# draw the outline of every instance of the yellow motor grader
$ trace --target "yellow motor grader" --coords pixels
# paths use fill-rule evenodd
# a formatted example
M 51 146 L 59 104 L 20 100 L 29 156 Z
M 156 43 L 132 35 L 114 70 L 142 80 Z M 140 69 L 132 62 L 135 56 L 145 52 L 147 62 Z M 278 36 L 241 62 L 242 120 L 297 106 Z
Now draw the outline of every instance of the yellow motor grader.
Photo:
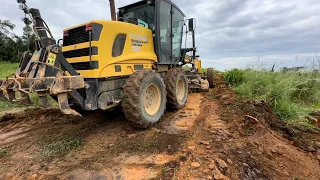
M 35 32 L 38 38 L 38 49 L 34 52 L 25 52 L 21 59 L 19 67 L 13 76 L 0 80 L 0 99 L 12 102 L 18 102 L 30 105 L 29 93 L 38 94 L 41 103 L 45 106 L 50 106 L 47 97 L 49 95 L 58 102 L 61 111 L 65 114 L 79 115 L 83 111 L 90 111 L 99 109 L 106 110 L 117 106 L 121 106 L 126 118 L 138 127 L 147 128 L 158 122 L 165 112 L 166 107 L 177 109 L 181 108 L 186 104 L 189 90 L 206 90 L 213 86 L 213 69 L 209 68 L 205 77 L 200 75 L 201 63 L 196 57 L 195 36 L 195 19 L 185 19 L 184 13 L 171 0 L 144 0 L 120 8 L 116 17 L 113 1 L 110 1 L 112 20 L 94 20 L 63 30 L 63 43 L 58 42 L 53 38 L 49 28 L 42 18 L 38 9 L 28 8 L 24 1 L 20 1 L 32 18 Z M 182 48 L 183 34 L 192 33 L 193 47 L 187 48 Z M 181 67 L 187 64 L 191 64 L 191 71 L 185 72 Z M 186 61 L 186 56 L 188 52 L 192 53 Z

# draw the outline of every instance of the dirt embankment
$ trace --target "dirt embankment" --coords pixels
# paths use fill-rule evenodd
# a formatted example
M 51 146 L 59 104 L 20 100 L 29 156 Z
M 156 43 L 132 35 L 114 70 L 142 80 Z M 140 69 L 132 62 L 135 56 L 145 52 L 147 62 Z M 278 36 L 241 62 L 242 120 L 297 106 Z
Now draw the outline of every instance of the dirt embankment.
M 24 178 L 35 179 L 177 179 L 310 179 L 320 179 L 320 164 L 316 157 L 320 155 L 318 135 L 296 128 L 288 126 L 277 117 L 269 106 L 262 102 L 238 99 L 230 88 L 224 84 L 223 79 L 218 75 L 216 79 L 217 87 L 206 93 L 189 95 L 187 106 L 178 111 L 169 111 L 155 127 L 145 130 L 135 129 L 125 120 L 122 113 L 119 109 L 109 112 L 95 112 L 80 118 L 65 116 L 55 109 L 29 109 L 21 113 L 9 114 L 4 116 L 0 121 L 0 179 Z

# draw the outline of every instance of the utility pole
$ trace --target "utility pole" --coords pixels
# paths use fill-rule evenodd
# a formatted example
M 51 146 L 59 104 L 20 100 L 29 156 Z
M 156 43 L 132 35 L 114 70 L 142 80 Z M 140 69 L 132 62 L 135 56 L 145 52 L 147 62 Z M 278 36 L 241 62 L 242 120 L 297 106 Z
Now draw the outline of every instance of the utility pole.
M 111 16 L 112 21 L 116 21 L 116 15 L 115 4 L 114 0 L 109 0 L 110 4 L 110 8 Z

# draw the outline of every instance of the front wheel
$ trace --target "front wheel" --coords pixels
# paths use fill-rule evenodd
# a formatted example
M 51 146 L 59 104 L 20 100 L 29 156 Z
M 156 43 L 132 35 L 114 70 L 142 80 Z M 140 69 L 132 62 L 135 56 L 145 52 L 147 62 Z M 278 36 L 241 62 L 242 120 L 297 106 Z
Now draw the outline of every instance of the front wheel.
M 212 88 L 216 87 L 215 86 L 214 81 L 214 69 L 212 68 L 208 68 L 207 71 L 207 79 L 209 83 L 209 87 Z
M 187 102 L 188 92 L 188 81 L 184 71 L 178 68 L 171 68 L 167 73 L 165 77 L 165 81 L 167 93 L 167 102 L 168 106 L 174 109 L 179 109 L 185 106 L 186 100 Z
M 164 114 L 165 110 L 166 98 L 166 93 L 165 86 L 163 80 L 158 73 L 151 71 L 153 70 L 146 69 L 133 73 L 127 81 L 123 90 L 122 103 L 122 109 L 125 115 L 126 119 L 130 121 L 137 127 L 143 128 L 147 128 L 157 123 Z

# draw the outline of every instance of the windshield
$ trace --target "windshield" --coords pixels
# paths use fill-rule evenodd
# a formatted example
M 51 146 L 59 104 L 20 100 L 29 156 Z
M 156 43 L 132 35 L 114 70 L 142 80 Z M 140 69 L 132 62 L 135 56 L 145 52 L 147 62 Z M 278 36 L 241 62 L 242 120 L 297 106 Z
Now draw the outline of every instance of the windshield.
M 145 7 L 144 7 L 127 12 L 123 14 L 123 20 L 126 22 L 130 23 L 134 23 L 140 26 L 148 28 L 152 30 L 152 31 L 155 30 L 155 22 L 154 17 L 155 11 L 154 6 L 147 6 Z

